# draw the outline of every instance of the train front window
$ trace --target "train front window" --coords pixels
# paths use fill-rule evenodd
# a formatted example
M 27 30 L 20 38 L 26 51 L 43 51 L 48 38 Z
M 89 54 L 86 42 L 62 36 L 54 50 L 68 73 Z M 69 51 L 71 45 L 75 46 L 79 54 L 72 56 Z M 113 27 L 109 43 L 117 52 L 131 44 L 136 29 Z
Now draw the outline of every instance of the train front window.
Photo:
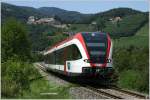
M 105 63 L 106 54 L 107 46 L 107 35 L 104 33 L 94 32 L 96 33 L 82 33 L 84 39 L 90 56 L 90 61 L 93 63 Z

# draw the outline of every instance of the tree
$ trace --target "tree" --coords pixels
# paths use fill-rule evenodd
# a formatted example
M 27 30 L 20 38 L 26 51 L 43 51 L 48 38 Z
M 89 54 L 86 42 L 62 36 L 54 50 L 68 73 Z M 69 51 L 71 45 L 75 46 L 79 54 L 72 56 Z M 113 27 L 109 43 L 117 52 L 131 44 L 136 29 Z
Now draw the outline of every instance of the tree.
M 105 20 L 102 18 L 98 18 L 96 22 L 97 22 L 97 29 L 98 31 L 102 31 L 105 27 Z
M 27 33 L 25 29 L 25 26 L 19 22 L 12 18 L 10 19 L 8 19 L 4 25 L 2 27 L 2 35 L 1 33 L 2 41 L 2 62 L 15 55 L 19 56 L 21 58 L 19 59 L 25 60 L 29 59 L 31 56 L 30 47 L 30 43 L 28 39 Z
M 55 15 L 54 18 L 55 20 L 59 21 L 61 25 L 64 23 L 63 21 L 59 16 Z

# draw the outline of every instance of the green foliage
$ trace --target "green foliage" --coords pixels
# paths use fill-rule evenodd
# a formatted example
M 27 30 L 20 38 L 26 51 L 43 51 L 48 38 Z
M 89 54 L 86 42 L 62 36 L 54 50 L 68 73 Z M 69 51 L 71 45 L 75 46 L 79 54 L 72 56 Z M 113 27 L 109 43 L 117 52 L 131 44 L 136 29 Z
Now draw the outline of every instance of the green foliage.
M 60 33 L 60 34 L 57 35 L 50 39 L 50 44 L 48 45 L 53 46 L 55 44 L 56 44 L 62 41 L 68 37 L 69 36 L 64 35 Z
M 32 50 L 35 51 L 41 51 L 45 49 L 47 46 L 48 48 L 49 41 L 48 36 L 52 36 L 56 35 L 56 31 L 60 31 L 60 29 L 55 28 L 49 25 L 28 25 L 27 27 L 29 34 L 32 45 Z
M 40 62 L 44 61 L 44 55 L 37 52 L 33 53 L 32 52 L 32 56 L 33 60 L 32 58 L 33 61 L 31 62 Z
M 128 88 L 132 90 L 134 89 L 135 90 L 144 92 L 148 93 L 149 92 L 149 88 L 147 87 L 149 87 L 148 83 L 149 85 L 148 79 L 149 81 L 148 74 L 148 70 L 147 72 L 143 74 L 138 74 L 142 72 L 141 71 L 129 70 L 125 70 L 127 71 L 123 71 L 120 75 L 119 83 L 121 86 L 122 87 Z
M 98 18 L 96 22 L 97 22 L 97 27 L 98 31 L 102 31 L 105 27 L 105 22 L 106 22 L 103 18 L 99 17 L 101 18 Z
M 31 83 L 30 86 L 31 91 L 24 91 L 23 96 L 22 98 L 27 99 L 32 99 L 30 98 L 35 99 L 66 99 L 70 98 L 69 95 L 69 87 L 71 86 L 60 86 L 52 82 L 49 82 L 44 79 L 38 79 L 40 80 L 36 80 Z M 44 95 L 41 93 L 52 93 L 50 94 Z M 52 94 L 55 93 L 57 94 Z
M 102 17 L 106 19 L 108 19 L 114 17 L 119 17 L 117 16 L 122 17 L 123 17 L 136 14 L 140 14 L 142 12 L 129 8 L 117 8 L 109 10 L 108 11 L 96 14 L 93 19 L 100 17 Z
M 31 51 L 30 47 L 30 43 L 28 39 L 27 33 L 25 29 L 24 25 L 23 25 L 19 22 L 14 19 L 10 19 L 8 20 L 7 20 L 5 24 L 2 27 L 1 42 L 2 40 L 2 61 L 4 61 L 9 58 L 13 56 L 14 55 L 20 56 L 20 59 L 25 60 L 29 59 L 30 57 L 31 59 L 31 54 L 30 49 Z
M 140 67 L 143 66 L 148 66 L 148 55 L 149 51 L 148 53 L 148 48 L 137 48 L 133 46 L 131 46 L 128 48 L 129 47 L 125 48 L 118 49 L 116 50 L 115 48 L 114 53 L 114 62 L 115 68 L 116 68 L 120 71 L 122 71 L 128 69 L 134 69 L 141 70 L 143 68 L 148 68 L 146 67 Z
M 149 31 L 149 23 L 146 23 L 136 34 L 136 36 L 147 36 L 148 38 L 149 33 L 148 35 Z
M 129 37 L 123 37 L 114 41 L 114 49 L 113 53 L 114 65 L 115 69 L 119 72 L 119 80 L 118 84 L 122 87 L 136 90 L 137 91 L 148 93 L 149 89 L 148 90 L 149 82 L 149 72 L 148 68 L 149 64 L 149 56 L 148 35 L 148 24 L 145 24 L 144 27 L 143 27 L 139 30 L 135 36 Z
M 93 25 L 87 24 L 71 24 L 71 25 L 68 30 L 70 33 L 70 31 L 73 32 L 80 32 L 93 31 L 93 27 L 94 28 Z M 94 29 L 94 30 L 95 30 L 96 29 Z
M 27 7 L 17 6 L 5 3 L 2 2 L 1 5 L 2 19 L 2 23 L 6 21 L 7 21 L 8 18 L 11 17 L 15 18 L 23 22 L 27 22 L 25 21 L 29 18 L 28 17 L 32 15 L 32 16 L 43 17 L 44 17 L 44 15 L 40 15 L 42 14 L 36 10 L 36 9 L 31 7 Z
M 10 17 L 10 16 L 23 21 L 23 22 L 27 22 L 25 21 L 27 20 L 29 16 L 36 16 L 37 18 L 46 17 L 54 17 L 54 15 L 58 15 L 56 16 L 60 17 L 61 21 L 67 23 L 84 23 L 82 22 L 86 23 L 88 19 L 93 15 L 91 14 L 82 14 L 78 12 L 74 11 L 69 11 L 58 8 L 52 7 L 42 7 L 38 9 L 30 7 L 27 7 L 17 6 L 5 3 L 2 3 L 2 19 L 3 23 L 6 19 L 6 18 Z
M 23 95 L 23 90 L 29 90 L 30 88 L 30 80 L 39 76 L 40 76 L 38 72 L 34 67 L 33 69 L 33 65 L 27 62 L 25 62 L 21 61 L 18 57 L 14 57 L 10 59 L 3 63 L 2 62 L 1 71 L 2 69 L 1 77 L 2 75 L 1 80 L 2 78 L 1 83 L 2 83 L 1 85 L 2 89 L 1 90 L 2 94 L 2 98 L 17 98 Z
M 148 58 L 149 60 L 148 54 L 149 56 L 148 48 L 137 48 L 133 46 L 129 46 L 131 47 L 117 49 L 117 51 L 115 48 L 113 55 L 114 53 L 114 65 L 116 70 L 118 70 L 120 79 L 119 81 L 119 85 L 123 87 L 132 89 L 143 92 L 148 92 L 148 76 L 149 78 L 148 72 L 149 74 L 148 67 L 149 66 L 148 63 L 149 63 Z
M 144 47 L 148 48 L 149 44 L 148 45 L 149 41 L 148 37 L 149 35 L 149 26 L 147 22 L 140 30 L 139 28 L 139 31 L 134 35 L 136 36 L 126 37 L 121 37 L 123 38 L 113 40 L 114 44 L 114 48 L 118 49 L 121 48 L 129 48 L 131 46 L 140 47 L 138 48 Z

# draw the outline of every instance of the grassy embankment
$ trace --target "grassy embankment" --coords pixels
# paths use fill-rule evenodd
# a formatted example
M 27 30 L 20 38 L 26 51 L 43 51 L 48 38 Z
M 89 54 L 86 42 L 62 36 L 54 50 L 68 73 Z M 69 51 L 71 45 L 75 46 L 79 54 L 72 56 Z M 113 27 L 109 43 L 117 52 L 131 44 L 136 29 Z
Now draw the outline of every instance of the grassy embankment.
M 69 93 L 69 89 L 70 85 L 66 86 L 60 86 L 60 85 L 53 82 L 53 80 L 51 81 L 45 80 L 44 77 L 41 76 L 38 71 L 33 65 L 33 64 L 27 62 L 23 62 L 18 60 L 13 59 L 7 60 L 7 62 L 3 63 L 2 64 L 2 98 L 16 98 L 33 99 L 58 99 L 63 98 L 61 99 L 66 99 L 70 98 Z
M 28 63 L 16 61 L 12 62 L 12 60 L 10 60 L 5 63 L 2 64 L 2 76 L 3 74 L 2 81 L 2 98 L 16 98 L 35 99 L 39 98 L 44 99 L 42 98 L 53 99 L 58 99 L 62 98 L 65 99 L 70 98 L 69 95 L 69 87 L 71 86 L 60 86 L 57 84 L 53 83 L 53 81 L 50 82 L 44 79 L 44 76 L 42 79 L 37 69 L 34 68 L 33 65 Z M 11 74 L 13 76 L 9 77 L 7 77 Z M 6 67 L 8 66 L 11 68 L 3 68 Z M 14 77 L 17 80 L 15 81 L 14 82 Z M 25 85 L 28 84 L 29 84 L 29 87 Z M 20 80 L 23 79 L 24 76 L 24 80 Z M 22 70 L 20 68 L 21 66 Z M 25 75 L 29 74 L 28 75 L 28 76 Z M 29 79 L 28 80 L 28 81 L 25 80 Z M 7 72 L 9 73 L 4 73 Z M 22 73 L 21 75 L 19 74 Z M 45 96 L 44 94 L 45 92 Z M 19 73 L 16 73 L 17 72 Z M 49 94 L 50 93 L 52 94 Z
M 70 98 L 69 94 L 69 90 L 70 86 L 61 86 L 57 84 L 56 84 L 52 81 L 48 81 L 42 78 L 39 79 L 34 81 L 30 84 L 30 91 L 24 91 L 23 96 L 21 98 L 29 99 L 33 98 L 31 99 L 68 99 Z
M 149 56 L 149 48 L 148 44 L 149 38 L 148 34 L 149 28 L 148 23 L 147 23 L 137 32 L 135 36 L 129 37 L 123 37 L 119 39 L 114 40 L 114 51 L 113 55 L 114 61 L 114 66 L 117 70 L 119 75 L 119 78 L 118 85 L 122 87 L 138 91 L 146 93 L 148 93 L 149 89 L 149 72 L 148 68 L 149 60 L 148 54 Z

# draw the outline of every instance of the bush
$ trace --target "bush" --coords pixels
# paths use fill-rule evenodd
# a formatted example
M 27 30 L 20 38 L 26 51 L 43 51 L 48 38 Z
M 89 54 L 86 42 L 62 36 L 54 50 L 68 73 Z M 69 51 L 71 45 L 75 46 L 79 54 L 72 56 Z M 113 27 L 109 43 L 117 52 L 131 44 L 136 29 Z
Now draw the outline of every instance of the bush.
M 143 74 L 138 74 L 142 72 L 135 70 L 125 70 L 127 71 L 123 71 L 120 75 L 119 84 L 122 88 L 123 87 L 131 89 L 135 89 L 134 90 L 148 93 L 149 92 L 148 83 L 149 85 L 148 80 L 148 72 L 147 74 L 148 70 L 147 72 Z
M 32 61 L 33 60 L 32 62 L 40 62 L 44 61 L 44 55 L 39 53 L 32 53 L 32 59 L 33 57 Z
M 2 36 L 1 34 L 2 38 L 2 62 L 6 61 L 6 60 L 14 55 L 20 56 L 20 59 L 25 60 L 25 61 L 30 59 L 28 58 L 31 58 L 31 54 L 30 43 L 28 39 L 27 33 L 25 29 L 25 26 L 21 23 L 14 19 L 8 19 L 4 25 L 2 27 Z
M 149 58 L 148 57 L 149 54 L 148 49 L 147 47 L 141 48 L 143 47 L 139 48 L 133 46 L 129 46 L 125 48 L 115 48 L 114 53 L 114 66 L 119 73 L 119 85 L 123 87 L 129 88 L 130 89 L 134 89 L 141 92 L 147 92 L 148 94 L 148 87 L 149 81 L 148 83 L 149 78 L 148 63 Z
M 30 84 L 30 80 L 31 80 L 36 77 L 39 76 L 38 71 L 35 71 L 37 70 L 33 68 L 33 65 L 27 62 L 23 62 L 16 57 L 14 58 L 12 58 L 3 63 L 2 64 L 2 69 L 1 67 L 2 73 L 1 72 L 2 76 L 2 87 L 1 85 L 2 89 L 1 88 L 2 92 L 2 97 L 5 98 L 15 98 L 21 96 L 23 92 L 23 90 L 29 90 L 30 88 L 29 89 Z
M 53 46 L 53 45 L 58 43 L 62 41 L 68 37 L 62 34 L 59 34 L 57 35 L 50 40 L 50 45 Z

